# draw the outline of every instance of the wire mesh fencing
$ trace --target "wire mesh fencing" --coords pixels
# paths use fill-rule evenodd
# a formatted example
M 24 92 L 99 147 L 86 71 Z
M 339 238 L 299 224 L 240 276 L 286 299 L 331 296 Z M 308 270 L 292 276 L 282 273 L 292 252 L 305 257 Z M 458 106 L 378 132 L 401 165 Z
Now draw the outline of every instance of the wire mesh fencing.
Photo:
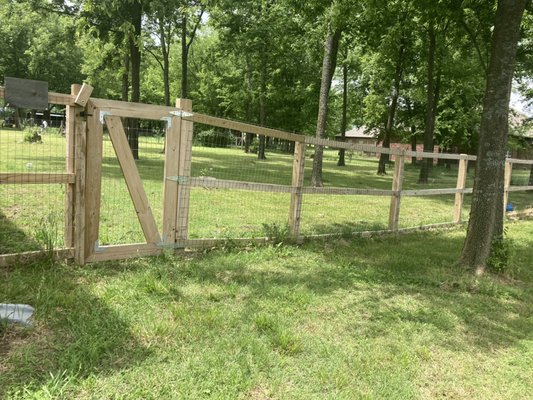
M 10 124 L 0 128 L 0 171 L 3 181 L 0 185 L 0 255 L 27 251 L 59 248 L 64 246 L 64 217 L 66 184 L 57 182 L 62 181 L 66 166 L 66 139 L 62 129 L 38 126 L 28 121 L 23 129 L 17 128 Z
M 116 154 L 108 132 L 104 129 L 103 142 L 101 204 L 99 235 L 100 245 L 143 243 L 145 238 L 125 180 Z M 164 126 L 162 122 L 144 121 L 138 121 L 139 125 L 148 125 L 144 128 L 133 128 L 125 124 L 125 132 L 128 138 L 135 138 L 135 140 L 130 140 L 131 152 L 137 156 L 135 162 L 155 220 L 161 232 L 162 226 L 163 193 L 164 149 Z

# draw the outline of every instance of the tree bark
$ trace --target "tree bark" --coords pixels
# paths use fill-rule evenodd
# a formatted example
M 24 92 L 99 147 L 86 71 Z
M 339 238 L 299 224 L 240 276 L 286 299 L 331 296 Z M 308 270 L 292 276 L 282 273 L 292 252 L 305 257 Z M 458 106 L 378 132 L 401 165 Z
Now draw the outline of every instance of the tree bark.
M 163 60 L 163 72 L 164 94 L 164 101 L 166 106 L 171 106 L 170 95 L 170 79 L 169 75 L 170 73 L 169 50 L 171 37 L 169 33 L 168 37 L 169 39 L 168 45 L 166 39 L 167 35 L 165 31 L 165 26 L 162 18 L 160 18 L 159 23 L 160 42 L 161 46 L 161 52 Z
M 325 41 L 320 94 L 319 101 L 319 106 L 317 122 L 316 138 L 324 138 L 326 130 L 328 106 L 328 99 L 333 75 L 335 71 L 338 49 L 342 30 L 338 29 L 333 32 L 329 33 Z M 323 187 L 322 171 L 323 155 L 323 146 L 315 146 L 315 150 L 313 162 L 312 179 L 312 185 L 316 187 Z
M 122 101 L 128 102 L 129 100 L 129 83 L 130 63 L 129 54 L 125 53 L 123 60 L 122 82 L 122 90 L 121 97 Z
M 387 119 L 385 127 L 382 145 L 383 148 L 390 148 L 390 141 L 394 124 L 395 112 L 396 114 L 398 100 L 400 92 L 400 86 L 403 73 L 403 69 L 405 49 L 405 44 L 403 38 L 400 44 L 398 58 L 396 64 L 394 82 L 391 99 L 387 114 Z M 386 175 L 386 165 L 389 160 L 389 154 L 382 153 L 379 160 L 377 174 L 382 175 Z
M 429 36 L 428 63 L 428 67 L 427 71 L 428 75 L 427 92 L 427 98 L 426 115 L 424 135 L 424 143 L 423 152 L 433 152 L 434 146 L 434 133 L 436 110 L 436 95 L 435 72 L 436 37 L 436 34 L 434 24 L 432 23 L 429 28 L 428 34 Z M 421 163 L 421 167 L 418 182 L 422 184 L 427 184 L 429 179 L 429 175 L 433 162 L 433 158 L 424 158 Z
M 141 55 L 138 40 L 141 36 L 142 12 L 142 3 L 139 1 L 132 2 L 130 7 L 131 17 L 131 22 L 134 29 L 134 33 L 129 42 L 130 46 L 131 86 L 131 102 L 137 103 L 140 102 L 140 81 Z M 139 148 L 138 125 L 138 120 L 131 118 L 128 121 L 128 140 L 134 159 L 139 159 Z
M 182 14 L 181 39 L 181 59 L 182 57 L 181 66 L 181 98 L 187 98 L 188 94 L 188 80 L 187 76 L 188 70 L 188 56 L 187 33 L 187 16 L 185 12 Z
M 266 52 L 262 52 L 261 55 L 260 89 L 259 102 L 259 122 L 260 126 L 266 126 L 266 112 L 267 78 L 267 63 Z M 258 156 L 258 160 L 266 160 L 266 155 L 265 151 L 266 147 L 266 139 L 264 135 L 259 135 Z
M 486 268 L 495 242 L 503 239 L 503 211 L 504 173 L 508 128 L 508 118 L 511 87 L 522 18 L 527 0 L 499 0 L 496 14 L 491 46 L 491 52 L 481 122 L 477 164 L 468 229 L 460 260 L 464 266 L 474 268 L 477 274 L 482 274 Z
M 411 151 L 416 152 L 417 150 L 417 142 L 416 131 L 416 127 L 412 126 L 411 129 Z M 414 155 L 411 159 L 411 163 L 412 165 L 416 165 L 417 163 L 417 157 L 415 156 Z
M 341 141 L 345 141 L 347 125 L 347 90 L 348 70 L 347 61 L 345 60 L 343 67 L 343 99 L 342 108 L 341 131 Z M 338 161 L 337 166 L 345 166 L 345 148 L 339 150 L 339 157 Z

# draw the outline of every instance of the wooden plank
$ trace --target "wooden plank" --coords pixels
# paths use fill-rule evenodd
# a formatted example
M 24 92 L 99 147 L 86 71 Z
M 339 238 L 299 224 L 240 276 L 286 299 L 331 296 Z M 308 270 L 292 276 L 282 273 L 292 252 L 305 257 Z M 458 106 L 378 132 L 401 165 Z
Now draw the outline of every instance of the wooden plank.
M 144 119 L 155 120 L 172 117 L 171 112 L 179 111 L 179 109 L 172 107 L 138 103 L 132 103 L 120 101 L 103 99 L 91 98 L 94 103 L 101 111 L 109 113 L 112 115 L 124 117 Z
M 0 184 L 71 184 L 75 182 L 75 175 L 72 173 L 0 173 Z
M 87 262 L 97 262 L 132 258 L 139 257 L 143 257 L 160 255 L 164 251 L 163 247 L 152 244 L 141 243 L 143 244 L 114 245 L 112 246 L 104 246 L 98 247 L 94 253 L 87 259 Z
M 509 194 L 509 189 L 511 181 L 512 171 L 512 167 L 513 165 L 508 158 L 505 162 L 504 177 L 504 199 L 503 212 L 505 217 Z
M 405 156 L 402 154 L 396 157 L 395 164 L 392 187 L 392 190 L 394 193 L 391 198 L 390 208 L 389 213 L 389 229 L 394 232 L 397 232 L 399 228 L 399 219 L 403 180 Z
M 457 192 L 455 195 L 454 207 L 453 222 L 457 223 L 461 222 L 462 217 L 462 213 L 464 198 L 464 192 L 462 192 L 465 187 L 467 175 L 467 167 L 468 161 L 465 154 L 463 159 L 459 160 L 458 173 L 456 188 L 461 190 L 461 192 Z
M 507 191 L 510 192 L 524 191 L 528 191 L 533 190 L 533 186 L 510 186 Z
M 292 141 L 301 142 L 305 141 L 305 136 L 274 129 L 262 127 L 256 125 L 210 116 L 194 112 L 192 116 L 183 116 L 183 119 L 197 123 L 228 129 L 255 134 L 268 136 Z M 191 111 L 189 110 L 183 109 L 185 111 Z
M 166 133 L 165 144 L 164 184 L 163 213 L 163 244 L 175 243 L 176 239 L 177 210 L 178 204 L 178 190 L 177 181 L 171 181 L 170 177 L 179 175 L 179 161 L 180 149 L 181 129 L 182 121 L 180 117 L 173 117 L 167 127 Z
M 371 189 L 343 188 L 330 187 L 305 187 L 301 190 L 303 194 L 311 194 L 334 195 L 358 195 L 381 196 L 389 196 L 395 193 L 391 190 Z
M 99 233 L 101 195 L 102 160 L 103 142 L 103 126 L 99 119 L 98 110 L 90 100 L 86 106 L 87 116 L 86 145 L 86 162 L 85 169 L 86 173 L 85 184 L 85 210 L 84 259 L 88 258 L 93 252 L 98 243 Z
M 85 107 L 94 89 L 92 86 L 85 83 L 84 82 L 82 86 L 79 90 L 77 94 L 75 93 L 71 93 L 75 98 L 74 103 L 79 106 L 84 107 Z
M 533 165 L 533 160 L 518 159 L 512 158 L 510 158 L 507 160 L 513 164 L 531 165 Z
M 76 174 L 75 195 L 74 199 L 75 203 L 74 226 L 74 252 L 75 262 L 79 265 L 85 264 L 85 236 L 86 222 L 85 224 L 86 211 L 85 207 L 86 203 L 86 154 L 87 142 L 86 138 L 87 130 L 87 123 L 78 117 L 76 120 L 76 126 L 75 130 L 76 136 L 76 149 L 75 168 Z
M 399 150 L 368 145 L 362 145 L 345 142 L 336 141 L 328 139 L 323 139 L 310 136 L 305 136 L 304 139 L 306 144 L 318 146 L 322 146 L 327 147 L 338 149 L 345 149 L 351 151 L 358 151 L 370 153 L 375 153 L 380 154 L 382 153 L 387 154 L 398 155 L 401 151 Z
M 458 189 L 450 189 L 445 188 L 441 189 L 424 189 L 406 190 L 402 190 L 401 193 L 402 196 L 409 196 L 413 197 L 418 196 L 423 196 L 446 195 L 455 194 L 459 193 L 464 194 L 472 193 L 472 188 Z
M 228 239 L 218 238 L 212 238 L 208 239 L 190 239 L 180 242 L 182 248 L 203 248 L 214 247 L 222 245 L 228 242 Z M 269 238 L 265 237 L 255 237 L 253 238 L 239 238 L 231 239 L 231 244 L 241 244 L 245 245 L 250 243 L 261 244 L 269 243 Z
M 240 190 L 275 193 L 294 193 L 295 189 L 291 186 L 287 185 L 267 184 L 263 183 L 245 182 L 229 180 L 223 180 L 212 178 L 199 177 L 197 178 L 170 177 L 169 180 L 179 181 L 182 186 L 199 187 L 209 189 L 225 189 Z
M 41 259 L 50 255 L 50 252 L 45 250 L 40 250 L 36 251 L 32 251 L 19 253 L 10 254 L 6 254 L 0 255 L 0 267 L 7 267 L 16 264 L 25 264 L 29 262 L 34 261 Z M 58 249 L 52 251 L 52 258 L 55 260 L 62 260 L 73 259 L 74 248 L 66 248 L 64 249 Z
M 161 240 L 155 220 L 136 165 L 131 151 L 126 136 L 120 117 L 107 115 L 105 119 L 106 124 L 109 131 L 111 140 L 127 185 L 130 196 L 132 200 L 147 243 L 152 244 L 159 243 Z
M 191 173 L 192 155 L 193 128 L 193 123 L 182 118 L 181 125 L 181 129 L 179 153 L 179 159 L 178 176 L 182 177 L 186 179 L 190 177 Z M 176 234 L 176 241 L 182 241 L 188 239 L 189 204 L 190 202 L 190 187 L 187 185 L 183 185 L 178 182 L 178 196 L 177 211 Z M 188 99 L 176 99 L 176 107 L 188 112 L 192 112 L 192 101 Z
M 71 174 L 75 174 L 75 122 L 77 110 L 75 106 L 66 106 L 66 128 L 65 132 L 66 146 L 66 173 Z M 65 202 L 64 229 L 64 238 L 65 244 L 68 248 L 74 246 L 74 226 L 75 210 L 74 206 L 75 198 L 75 183 L 68 185 L 66 189 Z M 71 95 L 76 96 L 80 89 L 80 85 L 74 83 L 71 87 Z
M 295 142 L 292 178 L 292 186 L 295 192 L 291 193 L 291 198 L 289 214 L 289 226 L 293 237 L 299 236 L 301 216 L 301 211 L 303 196 L 302 192 L 304 175 L 305 161 L 306 144 L 302 142 Z
M 404 151 L 404 155 L 409 157 L 422 158 L 444 159 L 455 160 L 460 160 L 465 158 L 465 155 L 461 154 L 440 153 L 428 152 L 422 152 Z M 466 155 L 466 160 L 473 161 L 477 160 L 477 157 L 473 155 Z

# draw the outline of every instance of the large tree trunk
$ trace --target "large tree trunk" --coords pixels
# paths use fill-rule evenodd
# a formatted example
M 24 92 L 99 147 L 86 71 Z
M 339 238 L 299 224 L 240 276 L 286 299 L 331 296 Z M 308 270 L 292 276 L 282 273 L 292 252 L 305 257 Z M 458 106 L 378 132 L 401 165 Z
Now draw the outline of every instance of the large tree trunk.
M 403 73 L 403 69 L 405 49 L 405 44 L 403 39 L 400 44 L 398 58 L 396 64 L 394 82 L 390 104 L 388 109 L 387 118 L 382 145 L 383 148 L 390 148 L 390 141 L 394 125 L 394 121 L 400 90 L 400 86 Z M 389 154 L 382 153 L 379 160 L 377 174 L 382 175 L 386 174 L 386 165 L 389 160 Z
M 345 141 L 346 132 L 347 126 L 347 90 L 348 70 L 347 61 L 345 60 L 343 67 L 343 99 L 342 108 L 341 131 L 341 141 Z M 338 161 L 337 166 L 345 166 L 345 148 L 339 150 L 339 157 Z
M 508 119 L 510 95 L 521 22 L 527 0 L 499 0 L 497 9 L 491 47 L 491 53 L 481 122 L 477 164 L 468 230 L 461 256 L 461 263 L 465 266 L 474 268 L 479 275 L 484 272 L 491 254 L 493 244 L 503 239 L 503 212 L 504 172 L 508 127 Z
M 140 80 L 141 58 L 141 54 L 138 41 L 141 35 L 142 13 L 142 5 L 140 1 L 135 1 L 131 3 L 130 13 L 131 11 L 131 20 L 134 30 L 133 36 L 130 39 L 131 86 L 131 102 L 137 103 L 140 102 Z M 138 119 L 128 119 L 128 140 L 134 159 L 139 159 Z
M 121 97 L 122 101 L 128 102 L 129 100 L 129 84 L 130 62 L 129 55 L 127 52 L 124 56 L 123 61 L 122 82 L 122 90 Z
M 433 152 L 434 148 L 434 129 L 435 125 L 437 92 L 435 81 L 435 65 L 436 43 L 436 34 L 434 25 L 432 23 L 429 28 L 428 70 L 427 97 L 426 115 L 424 135 L 424 143 L 423 152 Z M 422 160 L 418 183 L 428 184 L 429 174 L 433 164 L 433 158 L 425 158 Z
M 341 35 L 341 30 L 337 29 L 334 33 L 329 33 L 325 41 L 324 48 L 324 54 L 322 70 L 322 74 L 318 113 L 316 135 L 317 138 L 324 138 L 325 136 L 327 119 L 328 101 L 332 78 L 335 70 L 339 43 Z M 311 184 L 316 187 L 323 187 L 322 173 L 323 151 L 323 146 L 315 146 Z

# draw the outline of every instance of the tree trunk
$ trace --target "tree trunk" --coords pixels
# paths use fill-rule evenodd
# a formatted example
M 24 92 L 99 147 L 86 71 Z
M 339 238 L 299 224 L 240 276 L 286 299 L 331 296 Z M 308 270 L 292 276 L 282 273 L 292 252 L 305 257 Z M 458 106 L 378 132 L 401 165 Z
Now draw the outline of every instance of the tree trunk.
M 261 72 L 260 77 L 261 81 L 260 85 L 259 106 L 259 122 L 260 126 L 266 126 L 266 112 L 267 78 L 267 65 L 266 52 L 261 52 Z M 266 146 L 266 139 L 264 135 L 259 135 L 258 158 L 260 160 L 265 160 L 266 158 L 265 150 Z
M 405 49 L 405 44 L 402 38 L 400 45 L 398 58 L 396 63 L 394 83 L 391 99 L 388 111 L 382 146 L 384 148 L 390 148 L 390 141 L 394 125 L 394 121 L 400 90 L 400 86 L 403 73 L 403 65 Z M 386 165 L 389 160 L 389 154 L 381 153 L 378 165 L 377 175 L 382 175 L 386 174 Z
M 327 118 L 329 90 L 330 92 L 332 78 L 335 70 L 339 43 L 341 35 L 341 30 L 337 29 L 334 33 L 329 33 L 325 41 L 320 94 L 318 116 L 317 121 L 316 138 L 325 138 Z M 323 187 L 322 173 L 323 151 L 323 146 L 315 146 L 315 150 L 313 162 L 312 179 L 312 185 L 316 187 Z
M 436 109 L 436 96 L 435 73 L 436 36 L 435 28 L 432 21 L 432 23 L 429 28 L 428 70 L 427 97 L 426 115 L 424 135 L 424 143 L 423 152 L 433 152 L 434 148 L 434 132 Z M 425 158 L 422 160 L 418 183 L 427 184 L 429 179 L 429 175 L 433 162 L 433 158 Z
M 347 125 L 347 90 L 348 70 L 347 61 L 345 60 L 343 67 L 343 99 L 342 108 L 341 131 L 341 141 L 345 141 Z M 345 149 L 339 149 L 339 158 L 337 166 L 345 166 Z
M 122 101 L 128 102 L 129 100 L 129 83 L 130 63 L 129 54 L 125 53 L 123 60 L 122 82 L 122 90 L 121 97 Z
M 164 101 L 166 106 L 171 106 L 170 95 L 170 78 L 169 80 L 170 68 L 169 56 L 170 38 L 171 37 L 169 34 L 169 42 L 167 46 L 165 27 L 162 17 L 159 22 L 160 37 L 161 51 L 163 62 L 163 72 L 164 94 Z
M 491 255 L 493 243 L 503 239 L 503 212 L 504 172 L 508 127 L 508 119 L 510 94 L 518 42 L 520 35 L 520 26 L 527 0 L 499 0 L 497 8 L 491 46 L 491 53 L 481 121 L 477 165 L 473 191 L 470 216 L 467 234 L 461 256 L 461 263 L 465 266 L 474 268 L 479 275 L 484 272 Z
M 181 50 L 182 48 L 181 55 L 182 58 L 181 63 L 181 98 L 187 98 L 188 94 L 188 81 L 187 77 L 188 65 L 188 56 L 187 33 L 187 16 L 185 12 L 182 14 L 181 39 Z
M 130 51 L 131 73 L 131 102 L 137 103 L 140 102 L 140 80 L 141 58 L 141 54 L 138 41 L 141 35 L 142 11 L 142 5 L 140 1 L 135 1 L 131 3 L 131 22 L 134 28 L 134 33 L 130 40 Z M 139 159 L 138 119 L 129 119 L 128 128 L 128 140 L 134 159 Z
M 533 186 L 533 165 L 532 165 L 530 170 L 530 174 L 528 184 L 528 186 Z
M 411 128 L 411 151 L 416 152 L 417 150 L 417 143 L 416 132 L 416 128 L 417 127 L 413 126 Z M 412 165 L 416 165 L 417 163 L 417 157 L 415 156 L 414 155 L 411 159 L 411 163 Z

